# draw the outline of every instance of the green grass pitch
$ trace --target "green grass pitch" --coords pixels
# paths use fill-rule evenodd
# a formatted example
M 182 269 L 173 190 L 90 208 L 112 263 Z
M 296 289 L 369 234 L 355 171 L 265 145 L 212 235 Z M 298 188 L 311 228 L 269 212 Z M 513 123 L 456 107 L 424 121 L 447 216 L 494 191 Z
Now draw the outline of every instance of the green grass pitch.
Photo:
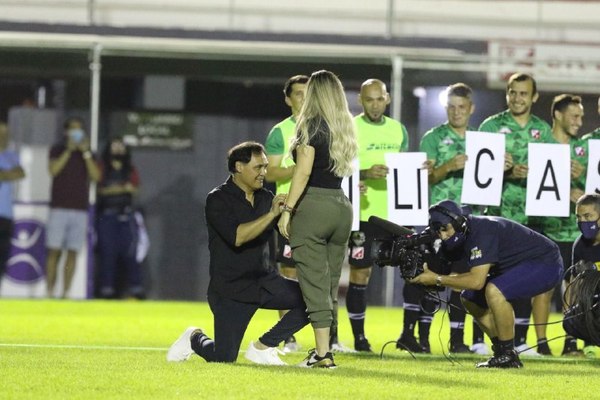
M 600 361 L 559 357 L 523 358 L 524 368 L 519 370 L 476 370 L 473 364 L 484 357 L 471 355 L 450 360 L 446 358 L 449 329 L 447 316 L 440 312 L 435 316 L 430 337 L 433 354 L 413 357 L 388 345 L 380 358 L 381 346 L 398 337 L 402 324 L 402 308 L 370 307 L 367 314 L 366 327 L 368 337 L 377 353 L 372 355 L 336 354 L 337 370 L 302 369 L 292 366 L 302 360 L 313 342 L 311 328 L 305 328 L 296 336 L 304 350 L 282 357 L 290 366 L 259 366 L 248 363 L 241 353 L 236 365 L 208 364 L 195 355 L 185 363 L 166 363 L 166 350 L 187 326 L 195 325 L 212 334 L 212 317 L 206 303 L 182 302 L 74 301 L 1 299 L 0 304 L 0 399 L 319 399 L 600 399 L 599 383 Z M 277 312 L 260 310 L 253 319 L 242 344 L 242 350 L 275 322 Z M 340 341 L 352 346 L 350 328 L 345 311 L 340 309 Z M 564 335 L 560 323 L 549 327 L 548 338 Z M 554 354 L 560 353 L 563 339 L 550 342 Z M 551 321 L 559 321 L 562 315 L 552 314 Z M 530 329 L 530 345 L 535 342 L 533 329 Z M 465 336 L 470 337 L 470 321 Z

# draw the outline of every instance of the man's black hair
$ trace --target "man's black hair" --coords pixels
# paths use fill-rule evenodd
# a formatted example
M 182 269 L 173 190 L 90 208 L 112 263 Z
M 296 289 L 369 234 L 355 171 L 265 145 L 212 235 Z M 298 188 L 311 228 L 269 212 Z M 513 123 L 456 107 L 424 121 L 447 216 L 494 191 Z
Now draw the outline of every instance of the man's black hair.
M 588 205 L 592 205 L 595 207 L 596 211 L 600 213 L 600 194 L 594 193 L 583 194 L 576 202 L 577 207 L 578 206 L 582 205 L 586 206 Z
M 113 158 L 111 152 L 112 142 L 119 141 L 123 142 L 122 139 L 114 138 L 109 140 L 104 149 L 102 155 L 102 160 L 105 168 L 107 172 L 113 170 L 112 161 Z M 124 143 L 125 148 L 125 152 L 121 160 L 122 164 L 122 170 L 125 176 L 128 176 L 132 169 L 131 164 L 131 152 L 129 147 Z
M 75 117 L 70 117 L 66 119 L 65 120 L 63 126 L 65 130 L 68 129 L 72 122 L 77 122 L 81 125 L 82 129 L 85 125 L 84 122 L 81 118 Z
M 551 106 L 551 118 L 554 119 L 556 115 L 554 115 L 556 111 L 563 112 L 567 109 L 569 105 L 573 104 L 578 105 L 582 105 L 582 97 L 570 94 L 561 94 L 554 97 L 553 102 Z
M 292 90 L 293 85 L 296 84 L 305 84 L 309 81 L 309 77 L 305 75 L 295 75 L 287 80 L 284 86 L 284 90 L 283 90 L 286 97 L 290 97 Z
M 228 153 L 228 169 L 231 174 L 236 172 L 235 164 L 239 161 L 245 164 L 249 163 L 253 155 L 259 155 L 265 153 L 265 150 L 262 144 L 252 141 L 248 141 L 239 144 L 230 149 Z
M 532 83 L 532 95 L 535 95 L 537 92 L 537 85 L 535 80 L 532 75 L 527 74 L 523 73 L 516 73 L 512 75 L 508 78 L 507 85 L 507 92 L 510 88 L 510 86 L 514 81 L 518 82 L 531 81 Z

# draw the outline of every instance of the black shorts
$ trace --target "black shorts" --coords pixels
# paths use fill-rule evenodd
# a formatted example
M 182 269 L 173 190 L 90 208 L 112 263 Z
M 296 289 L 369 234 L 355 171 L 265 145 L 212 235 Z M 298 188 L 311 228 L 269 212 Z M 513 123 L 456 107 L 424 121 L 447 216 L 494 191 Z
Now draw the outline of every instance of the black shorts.
M 370 223 L 362 220 L 360 223 L 359 231 L 352 231 L 350 237 L 348 245 L 350 250 L 348 260 L 351 266 L 359 268 L 367 268 L 373 266 L 373 261 L 371 255 L 372 244 L 374 239 L 389 239 L 393 238 L 393 235 Z

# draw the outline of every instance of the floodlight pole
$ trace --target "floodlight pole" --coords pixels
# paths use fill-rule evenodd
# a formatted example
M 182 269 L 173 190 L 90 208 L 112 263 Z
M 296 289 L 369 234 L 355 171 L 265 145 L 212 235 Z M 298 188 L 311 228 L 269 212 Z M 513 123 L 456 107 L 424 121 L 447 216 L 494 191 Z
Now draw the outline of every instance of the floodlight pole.
M 89 66 L 91 74 L 90 85 L 90 147 L 93 152 L 97 152 L 99 139 L 99 129 L 100 95 L 101 60 L 102 45 L 98 43 L 95 43 L 91 50 Z M 95 204 L 95 197 L 96 193 L 94 184 L 90 185 L 90 200 L 91 204 Z

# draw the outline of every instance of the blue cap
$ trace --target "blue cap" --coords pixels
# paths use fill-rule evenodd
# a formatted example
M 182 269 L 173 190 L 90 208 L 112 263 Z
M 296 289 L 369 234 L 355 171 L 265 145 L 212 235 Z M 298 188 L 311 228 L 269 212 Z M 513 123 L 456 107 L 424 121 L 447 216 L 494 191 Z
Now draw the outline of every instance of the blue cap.
M 444 200 L 437 203 L 430 207 L 429 212 L 430 219 L 429 220 L 429 225 L 432 226 L 433 224 L 442 225 L 446 225 L 452 223 L 455 219 L 435 209 L 437 208 L 442 208 L 457 216 L 462 216 L 463 213 L 459 205 L 453 201 L 449 200 Z

